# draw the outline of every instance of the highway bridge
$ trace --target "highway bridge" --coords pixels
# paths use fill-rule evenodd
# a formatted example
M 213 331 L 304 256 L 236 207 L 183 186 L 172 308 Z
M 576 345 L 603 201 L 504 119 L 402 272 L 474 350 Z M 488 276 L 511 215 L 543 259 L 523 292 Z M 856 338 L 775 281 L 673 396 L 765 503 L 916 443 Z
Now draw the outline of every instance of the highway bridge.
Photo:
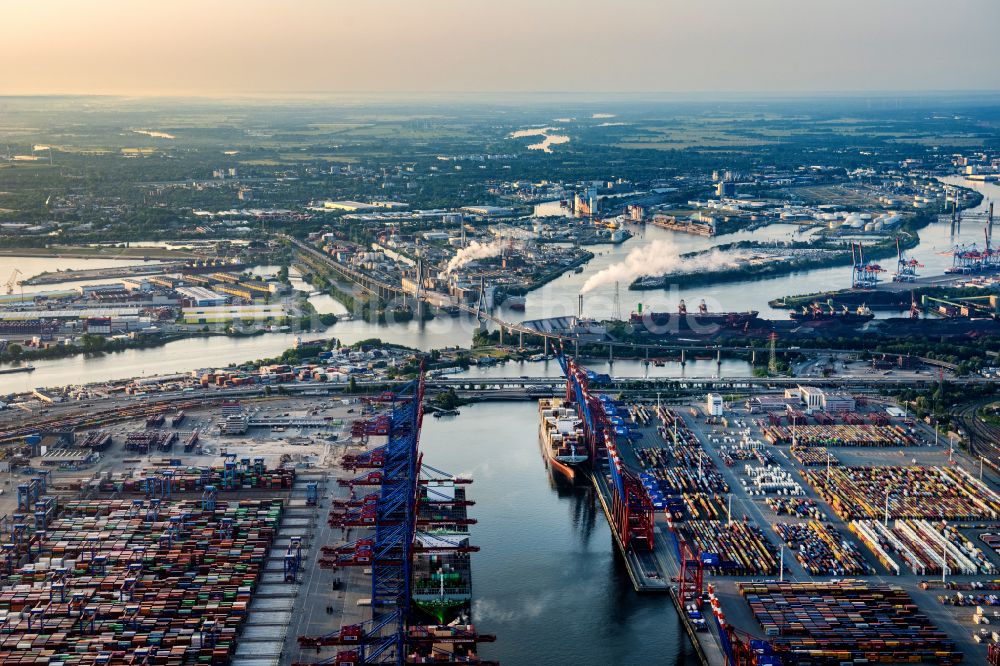
M 579 356 L 579 344 L 607 347 L 609 360 L 614 360 L 615 356 L 650 359 L 666 354 L 679 356 L 681 365 L 685 365 L 689 354 L 713 354 L 720 363 L 723 354 L 736 354 L 752 356 L 754 364 L 758 361 L 757 355 L 765 356 L 771 352 L 769 348 L 744 345 L 728 345 L 666 342 L 644 343 L 623 342 L 609 339 L 600 341 L 583 339 L 576 335 L 539 331 L 522 323 L 510 322 L 480 308 L 456 301 L 446 294 L 424 291 L 418 295 L 406 294 L 401 287 L 379 280 L 338 262 L 328 255 L 297 239 L 285 236 L 288 241 L 311 259 L 310 263 L 320 262 L 338 275 L 368 292 L 381 298 L 401 296 L 419 299 L 436 307 L 452 307 L 477 318 L 481 322 L 491 324 L 501 332 L 501 345 L 504 335 L 518 335 L 518 347 L 523 348 L 524 335 L 543 338 L 543 352 L 548 356 L 550 344 L 572 344 L 574 356 Z M 852 350 L 775 345 L 775 353 L 783 354 L 792 353 L 822 355 L 852 353 Z M 956 369 L 953 364 L 934 359 L 920 358 L 923 363 L 951 370 Z
M 220 403 L 227 400 L 274 397 L 273 388 L 257 384 L 232 388 L 206 389 L 194 393 L 182 391 L 167 392 L 141 397 L 123 396 L 46 405 L 50 413 L 44 418 L 31 414 L 22 414 L 0 427 L 0 443 L 20 441 L 25 435 L 49 429 L 71 430 L 80 427 L 104 427 L 112 423 L 139 418 L 171 409 L 192 409 Z M 658 392 L 697 395 L 709 392 L 739 393 L 744 394 L 775 391 L 805 383 L 815 386 L 840 389 L 860 394 L 873 394 L 885 389 L 915 388 L 930 389 L 937 383 L 933 377 L 909 378 L 874 375 L 875 376 L 813 378 L 775 377 L 768 378 L 748 377 L 616 377 L 598 390 L 614 393 L 624 392 L 636 397 L 654 397 Z M 485 378 L 453 377 L 429 379 L 426 384 L 428 395 L 452 389 L 463 398 L 479 401 L 502 400 L 529 400 L 548 395 L 557 395 L 564 391 L 566 381 L 561 377 L 535 377 Z M 345 396 L 347 384 L 311 382 L 279 385 L 285 394 L 304 396 Z M 355 396 L 374 395 L 407 382 L 401 381 L 358 382 Z M 982 377 L 960 377 L 949 382 L 958 385 L 1000 385 L 1000 380 Z M 984 453 L 991 455 L 996 451 L 995 444 L 984 444 Z M 273 425 L 289 425 L 287 421 L 274 419 Z

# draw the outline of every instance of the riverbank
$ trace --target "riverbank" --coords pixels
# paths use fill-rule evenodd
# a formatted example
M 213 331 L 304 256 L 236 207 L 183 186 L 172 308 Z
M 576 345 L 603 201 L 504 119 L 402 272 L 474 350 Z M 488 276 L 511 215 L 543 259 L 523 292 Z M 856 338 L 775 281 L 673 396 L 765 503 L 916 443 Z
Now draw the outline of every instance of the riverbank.
M 162 347 L 170 343 L 185 340 L 216 338 L 250 338 L 269 334 L 266 330 L 256 329 L 252 331 L 234 330 L 230 332 L 212 331 L 194 331 L 186 333 L 147 335 L 129 339 L 109 339 L 99 336 L 83 336 L 84 342 L 79 345 L 70 343 L 53 346 L 41 349 L 27 348 L 15 343 L 8 345 L 0 355 L 0 365 L 18 362 L 56 360 L 81 355 L 99 356 L 105 354 Z M 321 325 L 330 326 L 336 322 L 336 318 L 328 325 L 329 316 L 319 316 Z M 302 327 L 304 332 L 311 331 L 310 327 Z
M 793 310 L 808 306 L 814 303 L 830 304 L 837 308 L 844 306 L 852 308 L 864 305 L 873 310 L 891 310 L 900 311 L 908 309 L 915 300 L 919 305 L 923 296 L 930 296 L 935 298 L 950 299 L 985 295 L 984 289 L 976 287 L 957 287 L 921 286 L 917 283 L 905 283 L 911 287 L 891 291 L 887 290 L 858 290 L 846 289 L 783 297 L 769 301 L 770 307 Z M 969 276 L 962 276 L 966 281 Z
M 126 260 L 147 259 L 197 259 L 205 257 L 192 252 L 153 247 L 134 247 L 130 248 L 110 247 L 66 246 L 51 246 L 42 248 L 20 247 L 0 247 L 0 256 L 17 257 L 37 257 Z
M 581 257 L 575 261 L 565 266 L 550 272 L 535 280 L 524 290 L 524 293 L 529 293 L 542 287 L 570 271 L 574 270 L 578 267 L 585 265 L 593 259 L 596 255 L 586 250 Z M 518 290 L 512 290 L 508 293 L 517 293 Z
M 659 278 L 639 278 L 629 285 L 629 290 L 636 291 L 662 289 L 672 286 L 686 287 L 742 281 L 749 281 L 784 276 L 799 272 L 848 265 L 854 258 L 853 252 L 839 244 L 827 242 L 811 243 L 793 243 L 785 247 L 776 247 L 772 244 L 755 241 L 740 241 L 680 256 L 684 259 L 694 259 L 716 252 L 759 251 L 763 254 L 772 254 L 772 260 L 765 263 L 734 266 L 730 268 L 684 273 L 667 274 Z M 865 260 L 879 260 L 894 256 L 897 250 L 895 243 L 887 239 L 881 239 L 877 245 L 865 246 Z M 919 245 L 919 237 L 914 229 L 901 228 L 899 236 L 901 250 L 908 250 Z M 796 252 L 813 254 L 799 258 L 780 256 Z
M 802 272 L 836 268 L 850 268 L 852 257 L 851 249 L 826 241 L 812 244 L 802 243 L 791 243 L 788 248 L 811 248 L 831 250 L 829 256 L 804 259 L 797 261 L 774 261 L 763 264 L 737 266 L 723 269 L 664 275 L 658 279 L 647 277 L 638 279 L 629 285 L 629 290 L 636 291 L 710 286 L 744 282 L 750 283 L 788 276 Z M 900 249 L 906 251 L 916 249 L 921 243 L 920 231 L 937 221 L 939 216 L 950 211 L 943 210 L 923 211 L 904 221 L 893 234 L 871 239 L 877 243 L 864 246 L 866 260 L 880 260 L 896 256 L 895 237 L 900 237 Z M 946 183 L 968 193 L 968 199 L 960 210 L 971 210 L 981 205 L 984 199 L 983 193 L 954 183 Z M 714 250 L 723 251 L 756 247 L 762 249 L 775 248 L 774 243 L 762 243 L 754 241 L 740 241 L 718 246 Z M 713 247 L 682 255 L 691 258 L 712 252 Z

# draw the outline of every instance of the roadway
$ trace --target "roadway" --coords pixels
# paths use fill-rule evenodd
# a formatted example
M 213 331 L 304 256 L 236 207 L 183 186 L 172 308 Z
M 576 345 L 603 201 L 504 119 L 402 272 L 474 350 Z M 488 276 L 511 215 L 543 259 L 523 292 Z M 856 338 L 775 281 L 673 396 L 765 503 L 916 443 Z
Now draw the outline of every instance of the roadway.
M 314 259 L 322 262 L 339 275 L 369 292 L 382 297 L 385 293 L 416 298 L 435 307 L 453 307 L 484 322 L 490 322 L 496 327 L 510 334 L 528 335 L 543 338 L 547 352 L 548 343 L 573 343 L 574 354 L 579 355 L 579 344 L 596 345 L 609 348 L 609 358 L 613 358 L 616 349 L 631 352 L 637 358 L 644 356 L 648 360 L 651 354 L 680 354 L 683 360 L 685 354 L 701 352 L 736 354 L 769 353 L 770 347 L 752 347 L 748 345 L 689 344 L 655 342 L 651 343 L 639 343 L 610 340 L 589 340 L 573 335 L 539 331 L 523 324 L 507 321 L 478 307 L 459 302 L 448 295 L 436 292 L 422 291 L 416 295 L 406 293 L 401 287 L 369 276 L 340 263 L 313 247 L 295 238 L 284 236 L 294 246 Z M 851 354 L 853 350 L 791 346 L 776 347 L 774 352 L 783 354 L 792 353 L 819 355 Z M 935 359 L 919 358 L 923 363 L 954 370 L 955 366 Z
M 50 415 L 43 418 L 29 408 L 8 419 L 0 433 L 0 443 L 17 441 L 26 435 L 49 429 L 73 429 L 81 427 L 95 427 L 135 418 L 171 408 L 180 408 L 225 400 L 265 398 L 268 386 L 258 384 L 244 387 L 163 392 L 154 396 L 101 398 L 44 405 Z M 931 375 L 921 379 L 879 375 L 850 377 L 799 377 L 665 378 L 618 377 L 598 390 L 650 397 L 659 392 L 762 391 L 806 384 L 822 387 L 848 389 L 856 393 L 874 393 L 887 388 L 930 388 L 937 384 Z M 428 395 L 452 388 L 464 398 L 480 400 L 526 400 L 562 390 L 566 381 L 559 377 L 475 378 L 446 377 L 427 380 Z M 341 395 L 347 390 L 347 384 L 312 382 L 280 384 L 281 390 L 291 395 Z M 968 413 L 968 433 L 978 433 L 988 455 L 1000 456 L 993 441 L 999 441 L 993 428 L 987 429 Z M 377 380 L 356 383 L 361 396 L 408 383 L 401 380 Z M 998 385 L 999 379 L 971 376 L 955 378 L 949 382 L 959 385 Z

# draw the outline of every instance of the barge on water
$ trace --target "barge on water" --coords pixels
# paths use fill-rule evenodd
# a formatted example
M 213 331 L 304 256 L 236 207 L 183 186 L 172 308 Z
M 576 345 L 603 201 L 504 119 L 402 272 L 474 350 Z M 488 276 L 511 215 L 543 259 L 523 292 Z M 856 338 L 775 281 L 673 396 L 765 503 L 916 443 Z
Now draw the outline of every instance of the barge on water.
M 652 217 L 648 222 L 648 224 L 664 229 L 677 232 L 701 236 L 710 237 L 715 235 L 715 228 L 714 223 L 706 222 L 702 222 L 692 219 L 683 219 L 672 216 L 659 214 Z
M 676 313 L 664 312 L 644 311 L 641 302 L 636 311 L 631 313 L 629 321 L 638 334 L 656 337 L 661 337 L 679 334 L 702 335 L 714 335 L 724 328 L 745 332 L 759 323 L 757 311 L 735 312 L 709 312 L 704 299 L 700 302 L 697 312 L 689 312 L 683 298 L 678 305 Z
M 27 365 L 11 367 L 9 368 L 0 368 L 0 374 L 28 373 L 34 371 L 35 367 L 31 364 L 27 364 Z

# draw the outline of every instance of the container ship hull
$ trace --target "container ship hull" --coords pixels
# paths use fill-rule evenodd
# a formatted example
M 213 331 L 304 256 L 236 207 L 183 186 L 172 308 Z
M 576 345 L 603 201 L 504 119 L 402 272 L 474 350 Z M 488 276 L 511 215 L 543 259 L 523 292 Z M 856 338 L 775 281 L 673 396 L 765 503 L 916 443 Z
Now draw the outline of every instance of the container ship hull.
M 567 406 L 563 400 L 556 398 L 539 400 L 540 429 L 539 437 L 545 458 L 552 469 L 557 471 L 570 480 L 574 480 L 578 472 L 589 460 L 589 454 L 585 446 L 581 423 L 574 409 Z

